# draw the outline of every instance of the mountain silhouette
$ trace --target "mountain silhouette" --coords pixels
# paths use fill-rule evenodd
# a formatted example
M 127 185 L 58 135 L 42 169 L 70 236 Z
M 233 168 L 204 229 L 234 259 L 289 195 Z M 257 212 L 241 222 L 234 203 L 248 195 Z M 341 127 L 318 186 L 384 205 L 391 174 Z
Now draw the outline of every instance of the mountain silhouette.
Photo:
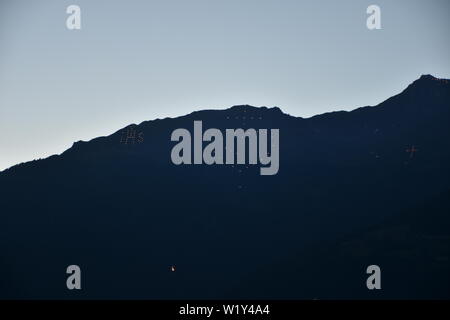
M 16 165 L 0 173 L 1 212 L 0 217 L 0 299 L 105 299 L 109 298 L 142 299 L 328 299 L 361 298 L 367 299 L 450 298 L 450 81 L 424 74 L 399 94 L 376 106 L 328 113 L 304 119 L 283 113 L 281 109 L 242 105 L 223 110 L 205 110 L 174 118 L 158 119 L 128 126 L 109 136 L 78 142 L 60 155 Z M 185 128 L 192 132 L 194 121 L 202 120 L 203 129 L 280 129 L 279 170 L 276 175 L 264 176 L 259 174 L 260 165 L 173 165 L 170 156 L 174 143 L 170 138 L 174 129 Z M 82 290 L 67 290 L 66 285 L 66 267 L 73 264 L 82 269 Z M 381 266 L 382 290 L 368 290 L 366 268 L 373 264 Z

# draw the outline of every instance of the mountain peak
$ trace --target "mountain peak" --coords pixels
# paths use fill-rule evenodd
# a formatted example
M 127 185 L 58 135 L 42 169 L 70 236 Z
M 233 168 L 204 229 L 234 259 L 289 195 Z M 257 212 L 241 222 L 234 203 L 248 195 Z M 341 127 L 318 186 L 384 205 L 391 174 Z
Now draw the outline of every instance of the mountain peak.
M 417 90 L 421 91 L 422 90 L 428 90 L 437 86 L 447 85 L 450 81 L 450 80 L 441 78 L 437 78 L 429 74 L 425 74 L 420 76 L 420 78 L 416 80 L 405 89 L 409 92 L 417 92 Z
M 270 108 L 269 108 L 265 106 L 257 107 L 249 105 L 235 105 L 228 109 L 229 110 L 235 112 L 239 112 L 256 111 L 260 110 L 273 112 L 276 113 L 282 114 L 283 112 L 280 108 L 275 106 Z
M 438 79 L 430 74 L 424 74 L 417 80 L 438 80 Z
M 438 78 L 433 76 L 429 74 L 425 74 L 427 75 L 421 75 L 421 77 L 417 80 L 414 82 L 425 83 L 435 83 L 448 84 L 450 81 L 449 79 L 442 78 Z

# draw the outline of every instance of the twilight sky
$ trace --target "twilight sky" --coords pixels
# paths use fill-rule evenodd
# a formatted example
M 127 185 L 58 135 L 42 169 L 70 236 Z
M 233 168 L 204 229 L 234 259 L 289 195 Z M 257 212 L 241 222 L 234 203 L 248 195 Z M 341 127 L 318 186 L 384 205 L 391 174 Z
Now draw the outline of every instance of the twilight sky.
M 0 171 L 18 163 L 63 152 L 75 141 L 108 135 L 129 124 L 157 118 L 180 116 L 198 109 L 221 109 L 240 104 L 260 106 L 279 106 L 283 111 L 292 115 L 306 117 L 334 110 L 348 110 L 367 105 L 374 105 L 399 92 L 422 74 L 432 74 L 437 77 L 450 78 L 449 0 L 304 0 L 69 0 L 0 0 Z M 81 7 L 81 30 L 67 30 L 66 25 L 66 8 L 72 3 Z M 368 30 L 366 26 L 366 9 L 371 3 L 381 7 L 381 30 Z

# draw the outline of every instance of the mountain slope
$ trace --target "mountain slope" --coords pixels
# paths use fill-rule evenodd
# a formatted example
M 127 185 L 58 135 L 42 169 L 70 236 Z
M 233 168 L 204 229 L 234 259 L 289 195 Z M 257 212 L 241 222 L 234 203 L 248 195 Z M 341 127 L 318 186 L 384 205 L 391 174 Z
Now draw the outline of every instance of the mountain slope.
M 0 270 L 4 276 L 0 282 L 0 297 L 9 298 L 348 298 L 449 298 L 449 251 L 450 219 L 448 214 L 450 183 L 450 84 L 448 80 L 423 75 L 402 92 L 377 106 L 360 108 L 350 112 L 334 112 L 306 119 L 289 116 L 277 108 L 237 106 L 224 110 L 207 110 L 172 119 L 148 121 L 124 128 L 109 136 L 75 144 L 61 155 L 12 167 L 0 173 L 0 193 L 2 197 L 0 220 Z M 192 132 L 194 120 L 202 120 L 204 131 L 208 128 L 278 128 L 280 132 L 280 171 L 274 176 L 260 176 L 259 165 L 174 165 L 169 158 L 174 142 L 169 140 L 172 130 L 185 127 Z M 383 272 L 383 290 L 374 293 L 365 288 L 365 268 L 371 264 L 380 264 Z M 83 290 L 76 292 L 65 289 L 65 267 L 77 263 L 83 270 Z M 177 265 L 176 272 L 170 272 L 170 265 Z

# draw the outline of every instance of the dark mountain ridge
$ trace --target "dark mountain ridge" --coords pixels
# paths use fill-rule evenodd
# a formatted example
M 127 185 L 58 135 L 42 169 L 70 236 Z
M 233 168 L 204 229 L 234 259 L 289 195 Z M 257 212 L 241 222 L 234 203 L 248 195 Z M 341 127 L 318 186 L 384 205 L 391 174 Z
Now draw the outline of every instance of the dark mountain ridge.
M 415 81 L 399 94 L 374 107 L 364 107 L 348 112 L 333 112 L 305 119 L 284 114 L 279 108 L 237 106 L 224 110 L 197 111 L 183 117 L 159 119 L 125 127 L 111 135 L 86 142 L 79 141 L 60 155 L 15 166 L 0 173 L 0 193 L 2 197 L 0 220 L 0 248 L 3 252 L 0 268 L 4 276 L 0 283 L 0 297 L 13 298 L 370 298 L 449 298 L 450 190 L 450 82 L 427 75 Z M 259 176 L 259 165 L 174 165 L 169 158 L 174 142 L 170 141 L 171 131 L 183 127 L 192 132 L 194 120 L 202 120 L 204 129 L 251 128 L 278 128 L 280 132 L 280 171 L 274 176 Z M 65 266 L 76 263 L 83 269 L 85 289 L 75 293 L 65 288 Z M 365 268 L 372 263 L 380 265 L 383 272 L 383 290 L 376 292 L 367 290 Z M 176 273 L 169 270 L 171 265 L 177 265 Z

